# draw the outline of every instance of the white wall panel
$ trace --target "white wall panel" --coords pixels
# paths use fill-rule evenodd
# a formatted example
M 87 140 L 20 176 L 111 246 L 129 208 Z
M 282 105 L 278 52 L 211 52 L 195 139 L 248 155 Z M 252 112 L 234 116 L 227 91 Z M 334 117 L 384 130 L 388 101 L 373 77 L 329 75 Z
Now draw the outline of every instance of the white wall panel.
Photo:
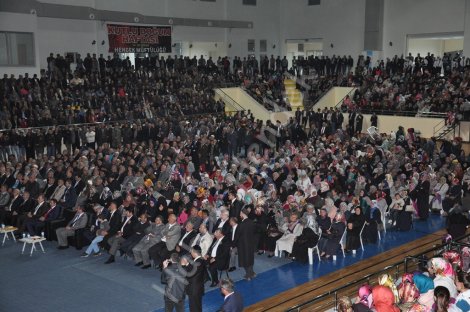
M 324 55 L 341 55 L 346 54 L 357 55 L 363 51 L 364 33 L 365 0 L 334 0 L 322 1 L 321 5 L 313 6 L 307 6 L 307 1 L 299 0 L 293 0 L 291 1 L 281 1 L 281 38 L 284 42 L 287 39 L 299 39 L 314 38 L 323 39 L 323 43 Z M 333 43 L 333 48 L 329 45 Z
M 2 79 L 4 74 L 13 74 L 17 77 L 27 72 L 31 75 L 40 73 L 39 66 L 41 55 L 38 46 L 37 23 L 37 18 L 35 15 L 27 14 L 20 14 L 0 12 L 0 30 L 4 31 L 25 32 L 29 32 L 33 33 L 34 37 L 35 45 L 35 66 L 26 67 L 16 66 L 10 66 L 4 67 L 0 66 L 0 76 Z
M 412 34 L 425 34 L 455 32 L 461 32 L 464 30 L 465 12 L 465 0 L 450 0 L 446 1 L 438 0 L 385 0 L 384 21 L 384 56 L 388 57 L 405 53 L 406 49 L 407 35 Z M 392 47 L 388 44 L 392 42 Z

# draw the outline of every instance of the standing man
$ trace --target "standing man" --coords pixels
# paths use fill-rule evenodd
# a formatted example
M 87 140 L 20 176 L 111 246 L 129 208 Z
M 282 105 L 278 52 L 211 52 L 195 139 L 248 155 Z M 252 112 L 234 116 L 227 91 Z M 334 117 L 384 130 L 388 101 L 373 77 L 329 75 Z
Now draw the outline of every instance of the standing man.
M 165 307 L 165 312 L 172 312 L 176 309 L 176 312 L 184 312 L 185 289 L 188 283 L 186 279 L 186 271 L 180 262 L 180 259 L 177 253 L 172 253 L 170 259 L 166 259 L 163 263 L 163 273 L 162 279 L 166 284 L 164 297 Z
M 230 202 L 229 215 L 229 217 L 238 217 L 243 206 L 243 202 L 237 199 L 237 191 L 234 189 L 233 189 L 229 191 L 228 198 Z
M 189 301 L 189 306 L 190 312 L 202 312 L 202 298 L 204 294 L 204 280 L 206 271 L 205 262 L 201 254 L 201 247 L 198 245 L 196 245 L 191 248 L 191 255 L 193 259 L 192 263 L 189 267 L 188 277 L 187 278 L 189 284 L 187 288 L 187 292 Z
M 246 273 L 244 278 L 249 281 L 255 277 L 256 277 L 256 273 L 253 270 L 254 260 L 254 256 L 255 248 L 253 238 L 255 229 L 254 224 L 252 220 L 248 218 L 249 211 L 246 209 L 242 209 L 240 213 L 241 221 L 238 227 L 238 244 L 237 242 L 238 261 L 239 267 L 243 267 Z
M 234 291 L 234 286 L 232 282 L 225 279 L 221 281 L 220 286 L 221 292 L 224 297 L 224 304 L 217 311 L 232 312 L 243 312 L 243 299 L 239 292 Z

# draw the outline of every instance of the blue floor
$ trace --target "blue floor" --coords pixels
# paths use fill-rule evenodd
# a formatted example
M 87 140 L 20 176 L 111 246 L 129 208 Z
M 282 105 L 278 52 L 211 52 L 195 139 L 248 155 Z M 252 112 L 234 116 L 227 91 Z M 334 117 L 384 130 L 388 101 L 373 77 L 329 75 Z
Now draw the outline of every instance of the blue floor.
M 131 261 L 119 258 L 115 264 L 105 265 L 106 256 L 84 259 L 79 257 L 80 252 L 72 248 L 62 251 L 57 250 L 55 243 L 45 242 L 46 254 L 35 252 L 32 257 L 20 254 L 22 244 L 15 244 L 8 240 L 0 250 L 0 311 L 84 311 L 163 311 L 163 297 L 160 291 L 160 273 L 154 270 L 142 270 L 133 266 Z M 428 222 L 416 222 L 414 230 L 405 233 L 397 232 L 387 232 L 378 245 L 365 245 L 365 251 L 360 251 L 354 256 L 348 255 L 344 259 L 341 255 L 336 262 L 326 261 L 319 263 L 316 258 L 313 266 L 305 265 L 278 258 L 268 258 L 264 255 L 255 257 L 255 270 L 259 275 L 251 282 L 242 281 L 243 272 L 239 269 L 229 275 L 236 281 L 236 289 L 242 293 L 247 306 L 291 288 L 359 261 L 435 232 L 444 227 L 444 220 L 437 216 L 432 216 Z M 206 288 L 206 293 L 204 297 L 204 311 L 215 311 L 222 303 L 223 299 L 218 289 L 210 289 Z

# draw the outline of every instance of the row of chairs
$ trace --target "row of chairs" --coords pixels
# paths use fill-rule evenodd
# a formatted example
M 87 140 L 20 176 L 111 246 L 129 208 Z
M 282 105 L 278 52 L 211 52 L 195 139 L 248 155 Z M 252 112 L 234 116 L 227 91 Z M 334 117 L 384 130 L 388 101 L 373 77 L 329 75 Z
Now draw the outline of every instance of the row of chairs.
M 309 264 L 313 265 L 314 252 L 316 252 L 319 261 L 321 261 L 320 255 L 319 244 L 320 240 L 319 239 L 317 243 L 314 247 L 308 248 L 308 252 Z M 347 230 L 345 229 L 339 242 L 341 250 L 344 258 L 345 256 L 346 242 L 346 238 Z M 365 227 L 366 226 L 366 222 L 364 222 L 364 223 L 359 234 L 360 240 L 361 249 L 364 251 L 364 247 L 362 235 Z M 381 241 L 381 237 L 380 230 L 378 230 L 378 237 Z M 320 227 L 319 232 L 319 237 L 321 237 L 322 231 Z M 386 227 L 384 222 L 384 232 L 386 232 Z M 385 220 L 384 218 L 383 221 Z

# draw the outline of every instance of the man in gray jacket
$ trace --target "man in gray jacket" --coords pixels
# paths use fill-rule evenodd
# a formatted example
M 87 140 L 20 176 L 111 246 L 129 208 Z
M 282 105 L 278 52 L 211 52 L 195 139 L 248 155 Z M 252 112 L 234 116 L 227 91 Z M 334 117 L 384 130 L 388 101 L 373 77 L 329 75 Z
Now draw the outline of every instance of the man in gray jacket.
M 143 266 L 140 268 L 145 269 L 150 268 L 150 260 L 148 250 L 153 246 L 160 242 L 162 237 L 162 232 L 165 227 L 165 224 L 163 224 L 161 216 L 156 216 L 155 223 L 150 226 L 145 230 L 146 234 L 132 250 L 134 255 L 135 261 L 136 262 L 135 266 Z
M 186 277 L 187 273 L 183 266 L 184 259 L 180 260 L 177 253 L 173 253 L 170 259 L 164 260 L 163 265 L 162 282 L 166 284 L 164 297 L 165 305 L 165 311 L 169 311 L 184 312 L 185 291 L 188 284 Z
M 173 213 L 168 216 L 168 222 L 162 232 L 162 237 L 161 241 L 152 247 L 148 251 L 150 258 L 154 260 L 155 264 L 159 266 L 162 264 L 163 260 L 168 258 L 174 250 L 181 236 L 181 229 L 180 225 L 176 221 L 176 217 Z
M 68 248 L 67 237 L 74 235 L 76 230 L 81 229 L 86 227 L 88 219 L 87 215 L 84 210 L 83 206 L 76 206 L 76 213 L 73 219 L 68 223 L 66 227 L 58 228 L 56 231 L 58 242 L 58 249 L 64 249 Z

